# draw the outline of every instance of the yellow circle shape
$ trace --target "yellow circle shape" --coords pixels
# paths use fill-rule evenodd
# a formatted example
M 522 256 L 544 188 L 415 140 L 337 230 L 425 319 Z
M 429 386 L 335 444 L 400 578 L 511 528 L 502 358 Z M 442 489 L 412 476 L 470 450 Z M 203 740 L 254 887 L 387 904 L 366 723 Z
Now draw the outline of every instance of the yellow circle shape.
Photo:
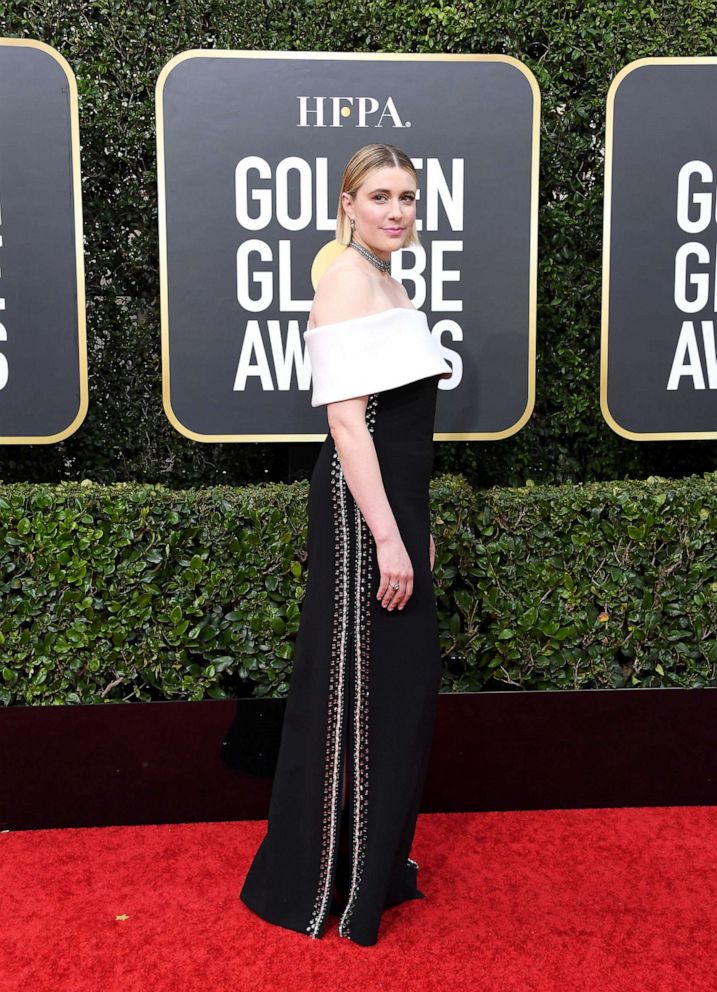
M 334 239 L 322 247 L 315 256 L 311 269 L 311 277 L 312 285 L 315 291 L 319 281 L 328 267 L 346 250 L 346 246 Z

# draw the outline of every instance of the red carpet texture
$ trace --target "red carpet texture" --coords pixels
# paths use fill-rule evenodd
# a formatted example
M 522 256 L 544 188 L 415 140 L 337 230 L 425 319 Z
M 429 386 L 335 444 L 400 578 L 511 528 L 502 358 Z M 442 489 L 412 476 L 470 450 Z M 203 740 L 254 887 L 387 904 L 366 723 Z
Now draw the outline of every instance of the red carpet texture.
M 594 809 L 421 815 L 411 855 L 420 865 L 419 884 L 426 896 L 385 911 L 377 945 L 365 948 L 338 936 L 335 916 L 319 941 L 259 920 L 238 898 L 245 872 L 265 829 L 265 821 L 207 823 L 7 832 L 0 834 L 0 990 L 12 992 L 264 992 L 340 989 L 460 992 L 527 992 L 531 990 L 643 992 L 717 990 L 717 807 Z

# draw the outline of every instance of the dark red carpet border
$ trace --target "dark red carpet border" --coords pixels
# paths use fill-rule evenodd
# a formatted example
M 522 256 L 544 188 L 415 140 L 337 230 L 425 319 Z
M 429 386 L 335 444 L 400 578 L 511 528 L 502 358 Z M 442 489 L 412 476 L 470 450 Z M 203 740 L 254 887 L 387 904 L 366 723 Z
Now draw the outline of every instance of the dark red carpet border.
M 551 990 L 558 992 L 669 992 L 717 990 L 717 806 L 499 812 L 421 815 L 411 856 L 420 864 L 419 885 L 426 896 L 385 911 L 377 945 L 366 948 L 338 936 L 336 916 L 320 941 L 264 922 L 238 900 L 244 874 L 266 827 L 264 821 L 206 823 L 7 832 L 0 834 L 0 991 L 7 992 L 219 992 L 344 989 L 456 992 L 525 992 Z

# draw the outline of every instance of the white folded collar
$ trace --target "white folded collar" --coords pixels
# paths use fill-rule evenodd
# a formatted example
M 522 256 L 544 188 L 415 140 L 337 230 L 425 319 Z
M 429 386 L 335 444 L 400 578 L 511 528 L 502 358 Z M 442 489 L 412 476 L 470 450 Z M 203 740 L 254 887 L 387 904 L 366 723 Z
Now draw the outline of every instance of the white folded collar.
M 312 407 L 364 395 L 382 392 L 429 376 L 451 372 L 451 367 L 444 358 L 441 346 L 431 332 L 424 312 L 413 308 L 393 307 L 367 316 L 348 319 L 305 329 L 304 334 L 312 372 Z

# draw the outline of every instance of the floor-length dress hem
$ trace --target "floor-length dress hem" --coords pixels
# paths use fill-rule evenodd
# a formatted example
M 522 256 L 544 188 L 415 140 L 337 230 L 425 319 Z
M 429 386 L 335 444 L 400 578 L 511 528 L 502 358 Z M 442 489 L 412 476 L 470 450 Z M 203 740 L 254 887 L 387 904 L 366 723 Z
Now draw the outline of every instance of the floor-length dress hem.
M 337 902 L 334 898 L 318 933 L 310 933 L 310 928 L 299 925 L 279 915 L 270 914 L 259 910 L 252 902 L 247 893 L 243 892 L 240 897 L 241 901 L 257 916 L 269 924 L 300 933 L 313 939 L 322 939 L 329 929 L 329 921 L 331 917 L 341 917 L 345 908 L 345 901 Z M 393 899 L 388 898 L 383 908 L 385 912 L 409 901 L 427 898 L 423 892 L 415 888 L 412 892 L 400 895 Z M 337 935 L 361 946 L 375 946 L 378 942 L 378 934 L 372 939 L 362 939 L 358 936 L 343 932 L 337 925 Z M 407 868 L 413 868 L 415 880 L 419 866 L 410 857 L 407 861 Z

